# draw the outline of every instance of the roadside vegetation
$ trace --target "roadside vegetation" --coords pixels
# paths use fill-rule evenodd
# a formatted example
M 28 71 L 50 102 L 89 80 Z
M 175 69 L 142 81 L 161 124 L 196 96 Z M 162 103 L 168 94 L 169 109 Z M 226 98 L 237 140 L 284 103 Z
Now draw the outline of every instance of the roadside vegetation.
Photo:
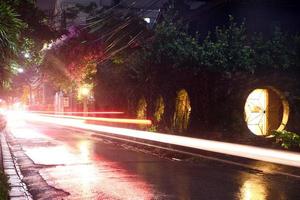
M 33 1 L 29 0 L 9 0 L 5 1 L 0 1 L 0 95 L 4 98 L 10 95 L 15 95 L 22 94 L 23 85 L 29 84 L 25 77 L 33 75 L 37 77 L 37 67 L 40 63 L 42 58 L 41 50 L 44 44 L 54 38 L 56 34 L 47 24 L 47 20 L 44 14 L 37 9 Z M 19 81 L 13 81 L 16 77 Z M 21 72 L 23 76 L 19 76 Z
M 129 111 L 139 109 L 139 98 L 144 97 L 148 106 L 144 115 L 156 122 L 159 130 L 172 130 L 172 124 L 180 118 L 174 118 L 174 112 L 191 112 L 190 117 L 181 117 L 178 127 L 183 127 L 183 132 L 187 131 L 194 126 L 194 130 L 203 129 L 217 131 L 242 132 L 241 128 L 245 123 L 243 117 L 243 107 L 245 102 L 242 97 L 247 88 L 259 83 L 266 84 L 273 84 L 281 86 L 288 86 L 287 90 L 291 90 L 289 98 L 291 104 L 295 102 L 300 93 L 298 86 L 299 82 L 293 76 L 299 74 L 300 64 L 299 60 L 300 54 L 299 50 L 300 44 L 299 35 L 287 33 L 276 26 L 270 37 L 265 37 L 261 34 L 248 32 L 246 26 L 247 21 L 239 24 L 230 16 L 228 26 L 218 27 L 202 41 L 187 33 L 181 25 L 171 21 L 164 21 L 157 25 L 149 42 L 145 42 L 137 49 L 131 53 L 124 53 L 117 56 L 118 62 L 113 59 L 97 66 L 96 80 L 98 84 L 95 89 L 99 95 L 99 102 L 104 106 L 112 108 L 119 101 L 128 102 L 127 107 L 120 107 Z M 159 95 L 163 98 L 165 106 L 164 112 L 160 117 L 160 121 L 156 120 L 155 103 Z M 192 106 L 188 104 L 176 103 L 176 95 L 182 88 L 186 90 Z M 281 77 L 267 80 L 266 76 L 273 74 L 277 74 Z M 279 78 L 288 77 L 283 81 Z
M 1 40 L 0 47 L 0 77 L 1 83 L 0 88 L 2 92 L 4 89 L 9 87 L 9 79 L 13 69 L 10 66 L 11 61 L 15 58 L 18 53 L 20 44 L 18 43 L 20 33 L 24 29 L 25 25 L 22 20 L 18 18 L 19 16 L 10 6 L 6 4 L 1 1 L 0 4 L 0 42 Z
M 28 84 L 28 79 L 29 75 L 37 75 L 37 67 L 41 60 L 42 56 L 40 53 L 44 43 L 49 41 L 56 34 L 46 24 L 46 19 L 44 14 L 35 7 L 34 1 L 30 0 L 8 0 L 4 1 L 0 1 L 0 97 L 1 101 L 9 99 L 10 95 L 22 94 L 24 86 Z M 2 168 L 0 166 L 0 199 L 3 200 L 8 199 L 9 186 L 6 175 L 4 173 Z M 4 123 L 1 118 L 1 130 Z M 18 77 L 18 81 L 13 81 Z M 21 72 L 23 76 L 19 76 Z
M 2 170 L 1 168 L 0 173 L 0 198 L 1 200 L 5 200 L 9 199 L 8 194 L 10 188 L 9 186 L 7 177 Z
M 272 27 L 269 35 L 251 32 L 247 28 L 247 18 L 243 21 L 235 20 L 233 16 L 228 16 L 228 22 L 215 27 L 204 35 L 190 31 L 189 27 L 177 15 L 177 10 L 173 8 L 162 11 L 161 18 L 151 27 L 140 17 L 130 12 L 121 12 L 116 9 L 101 10 L 95 13 L 95 6 L 82 7 L 77 5 L 78 9 L 82 9 L 91 14 L 91 18 L 86 27 L 71 27 L 60 37 L 50 44 L 50 39 L 54 38 L 55 33 L 45 24 L 46 18 L 33 5 L 30 0 L 22 1 L 11 1 L 7 3 L 0 2 L 0 38 L 2 42 L 0 48 L 2 91 L 21 94 L 25 91 L 23 87 L 24 83 L 30 85 L 32 81 L 31 77 L 51 83 L 56 91 L 61 91 L 74 96 L 81 85 L 87 85 L 92 89 L 97 110 L 123 110 L 131 117 L 151 119 L 154 123 L 150 130 L 179 134 L 200 133 L 204 132 L 222 134 L 221 138 L 235 138 L 242 137 L 245 131 L 248 135 L 243 115 L 246 95 L 250 88 L 262 85 L 279 86 L 287 96 L 291 107 L 292 117 L 289 123 L 293 123 L 295 133 L 300 130 L 300 124 L 295 120 L 300 118 L 299 108 L 300 86 L 299 78 L 300 74 L 300 33 L 290 33 L 277 26 Z M 295 146 L 291 141 L 297 141 L 297 137 L 289 132 L 282 132 L 275 135 L 282 146 L 288 148 Z M 15 75 L 20 66 L 25 66 L 28 70 L 22 75 L 18 76 L 21 80 L 19 85 L 12 85 L 12 76 L 5 76 L 6 70 L 9 75 Z M 74 18 L 79 13 L 75 10 L 69 10 L 69 17 Z M 40 52 L 45 42 L 47 48 Z M 12 26 L 7 26 L 6 20 Z M 34 11 L 28 14 L 29 9 Z M 212 133 L 210 137 L 214 139 Z
M 298 150 L 299 152 L 300 148 L 300 136 L 298 134 L 284 130 L 282 131 L 274 131 L 273 130 L 272 135 L 274 135 L 276 143 L 280 145 L 284 148 L 287 149 Z
M 284 31 L 278 26 L 274 26 L 269 35 L 251 32 L 247 28 L 247 19 L 238 22 L 233 16 L 228 16 L 227 24 L 216 27 L 205 35 L 200 35 L 196 32 L 190 32 L 188 28 L 172 10 L 166 11 L 156 25 L 151 28 L 141 19 L 131 13 L 121 14 L 112 9 L 108 12 L 104 11 L 94 17 L 86 29 L 76 29 L 76 35 L 71 31 L 65 35 L 66 40 L 56 42 L 53 48 L 47 51 L 41 67 L 58 90 L 75 92 L 79 85 L 89 84 L 93 89 L 97 110 L 122 110 L 132 117 L 151 119 L 155 123 L 148 130 L 180 134 L 199 132 L 216 133 L 220 139 L 229 138 L 238 138 L 251 133 L 247 130 L 243 115 L 246 95 L 248 90 L 259 85 L 273 85 L 283 89 L 285 93 L 289 94 L 288 99 L 295 117 L 290 122 L 299 130 L 296 120 L 299 115 L 297 107 L 300 94 L 300 82 L 296 77 L 300 75 L 300 34 Z M 178 95 L 184 90 L 185 95 Z M 209 136 L 213 139 L 214 133 Z M 159 106 L 156 99 L 160 101 Z

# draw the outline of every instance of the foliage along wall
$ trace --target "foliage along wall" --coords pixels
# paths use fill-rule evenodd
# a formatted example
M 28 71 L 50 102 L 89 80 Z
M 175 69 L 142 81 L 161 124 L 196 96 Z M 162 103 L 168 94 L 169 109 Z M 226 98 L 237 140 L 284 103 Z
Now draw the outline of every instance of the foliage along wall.
M 272 36 L 267 38 L 260 34 L 248 34 L 245 23 L 237 24 L 231 16 L 229 26 L 217 27 L 214 32 L 208 35 L 204 41 L 200 41 L 184 32 L 178 24 L 163 22 L 157 26 L 152 40 L 133 52 L 121 56 L 122 63 L 112 61 L 105 65 L 98 66 L 98 78 L 99 104 L 116 105 L 135 116 L 138 99 L 143 95 L 147 102 L 147 117 L 155 120 L 155 102 L 158 96 L 162 96 L 164 103 L 164 115 L 157 125 L 163 130 L 171 131 L 174 124 L 174 113 L 179 113 L 176 109 L 176 93 L 183 88 L 187 91 L 191 107 L 190 120 L 187 132 L 199 133 L 203 131 L 215 131 L 226 132 L 233 134 L 241 134 L 241 132 L 248 132 L 244 118 L 244 104 L 249 93 L 256 88 L 268 86 L 272 86 L 282 91 L 287 97 L 291 105 L 291 115 L 288 126 L 289 130 L 299 132 L 299 126 L 296 120 L 299 116 L 299 81 L 296 77 L 300 76 L 300 50 L 300 36 L 282 32 L 279 28 L 274 30 Z M 102 100 L 107 97 L 111 99 Z
M 174 125 L 174 118 L 178 110 L 176 99 L 177 92 L 183 89 L 188 93 L 191 108 L 189 125 L 187 131 L 196 134 L 201 133 L 201 131 L 211 131 L 228 132 L 228 134 L 234 134 L 249 133 L 244 118 L 244 106 L 249 93 L 254 89 L 268 86 L 272 86 L 281 91 L 287 97 L 290 107 L 290 115 L 287 130 L 298 132 L 300 131 L 299 123 L 297 120 L 300 116 L 300 103 L 299 99 L 300 95 L 300 82 L 298 79 L 299 73 L 286 72 L 282 71 L 268 71 L 258 74 L 253 74 L 246 72 L 239 72 L 228 74 L 220 72 L 204 71 L 195 75 L 188 70 L 176 72 L 173 72 L 168 81 L 151 88 L 151 93 L 149 90 L 141 88 L 131 88 L 128 84 L 125 79 L 120 80 L 118 75 L 115 76 L 104 70 L 102 76 L 106 77 L 110 80 L 98 84 L 98 95 L 102 97 L 97 99 L 100 107 L 114 109 L 121 109 L 135 118 L 138 106 L 139 98 L 144 95 L 147 103 L 147 110 L 143 110 L 143 116 L 153 120 L 158 129 L 164 131 L 172 131 L 179 132 L 183 125 Z

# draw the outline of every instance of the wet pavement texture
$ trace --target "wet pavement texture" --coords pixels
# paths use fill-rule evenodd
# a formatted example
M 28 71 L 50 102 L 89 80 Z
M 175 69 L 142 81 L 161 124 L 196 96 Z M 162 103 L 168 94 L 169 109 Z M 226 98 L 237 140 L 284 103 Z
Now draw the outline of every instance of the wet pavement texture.
M 270 173 L 263 173 L 259 171 L 215 161 L 204 159 L 196 164 L 180 161 L 172 161 L 141 152 L 129 150 L 109 142 L 109 140 L 92 137 L 89 132 L 45 124 L 19 123 L 10 125 L 7 140 L 20 168 L 23 179 L 34 199 L 78 199 L 82 200 L 91 199 L 115 199 L 136 200 L 145 199 L 149 200 L 156 199 L 180 199 L 184 200 L 191 199 L 231 199 L 254 200 L 277 199 L 300 199 L 300 176 L 296 174 L 284 175 L 272 174 L 272 170 L 276 171 L 283 167 L 268 163 L 253 161 L 252 166 L 257 165 Z

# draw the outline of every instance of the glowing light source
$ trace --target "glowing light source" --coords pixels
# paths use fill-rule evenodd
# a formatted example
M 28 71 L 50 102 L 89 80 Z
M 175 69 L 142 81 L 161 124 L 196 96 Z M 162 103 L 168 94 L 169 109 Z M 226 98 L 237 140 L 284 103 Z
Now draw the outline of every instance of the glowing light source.
M 25 105 L 20 102 L 17 102 L 13 104 L 12 107 L 15 111 L 21 111 L 25 109 Z
M 43 44 L 43 48 L 40 50 L 43 51 L 48 50 L 52 48 L 54 42 L 52 41 L 49 43 L 45 43 Z
M 272 87 L 265 87 L 267 88 L 256 89 L 250 93 L 246 101 L 245 106 L 245 120 L 250 131 L 255 134 L 264 136 L 269 135 L 271 130 L 283 131 L 288 121 L 289 115 L 289 107 L 288 103 L 286 99 L 282 93 L 276 89 Z
M 24 54 L 25 59 L 26 58 L 30 58 L 30 54 L 27 52 L 25 53 Z
M 152 124 L 151 120 L 138 119 L 134 119 L 116 118 L 112 118 L 94 117 L 83 117 L 79 116 L 61 115 L 55 115 L 45 114 L 41 114 L 41 116 L 53 117 L 60 118 L 65 118 L 74 119 L 85 120 L 100 121 L 105 122 L 120 123 L 135 124 L 146 125 L 150 125 Z
M 68 119 L 49 117 L 33 114 L 27 114 L 26 119 L 32 121 L 36 121 L 54 124 L 59 125 L 72 127 L 105 133 L 136 138 L 170 144 L 193 148 L 225 154 L 270 162 L 298 167 L 300 167 L 300 154 L 298 153 L 288 152 L 244 145 L 230 143 L 224 142 L 201 139 L 181 136 L 170 135 L 166 134 L 143 131 L 121 128 L 90 124 L 86 124 L 83 120 L 73 119 Z
M 86 85 L 84 85 L 80 87 L 79 90 L 79 95 L 84 96 L 88 96 L 90 94 L 91 88 Z
M 149 24 L 151 21 L 152 20 L 148 17 L 146 17 L 145 16 L 144 21 Z
M 83 113 L 92 114 L 102 114 L 100 115 L 105 114 L 124 114 L 124 112 L 114 111 L 105 111 L 101 112 L 103 111 L 99 112 L 101 111 L 97 112 L 81 112 L 75 111 L 77 112 L 55 112 L 56 116 L 60 114 L 85 114 Z M 32 113 L 50 114 L 54 113 L 54 110 L 53 112 L 49 111 L 29 111 Z
M 24 69 L 22 68 L 18 68 L 16 69 L 18 73 L 23 73 L 24 71 Z
M 266 89 L 257 89 L 252 92 L 249 95 L 246 101 L 245 108 L 246 122 L 248 127 L 250 131 L 256 135 L 266 135 L 267 133 L 267 125 L 268 127 L 267 120 L 267 114 L 266 109 L 267 111 L 268 97 L 268 93 Z

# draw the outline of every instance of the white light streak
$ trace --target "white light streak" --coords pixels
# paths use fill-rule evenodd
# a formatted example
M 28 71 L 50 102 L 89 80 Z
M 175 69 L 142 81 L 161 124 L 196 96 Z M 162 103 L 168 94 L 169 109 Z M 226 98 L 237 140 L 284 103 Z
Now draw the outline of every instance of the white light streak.
M 77 128 L 100 132 L 105 133 L 136 138 L 170 144 L 186 147 L 209 151 L 219 153 L 241 157 L 264 161 L 291 166 L 300 167 L 300 154 L 296 153 L 270 149 L 251 146 L 224 142 L 201 139 L 181 136 L 170 135 L 166 134 L 135 130 L 123 128 L 119 128 L 99 125 L 90 124 L 86 124 L 84 120 L 76 119 L 69 119 L 49 117 L 33 114 L 27 114 L 26 119 L 30 121 L 36 121 Z

